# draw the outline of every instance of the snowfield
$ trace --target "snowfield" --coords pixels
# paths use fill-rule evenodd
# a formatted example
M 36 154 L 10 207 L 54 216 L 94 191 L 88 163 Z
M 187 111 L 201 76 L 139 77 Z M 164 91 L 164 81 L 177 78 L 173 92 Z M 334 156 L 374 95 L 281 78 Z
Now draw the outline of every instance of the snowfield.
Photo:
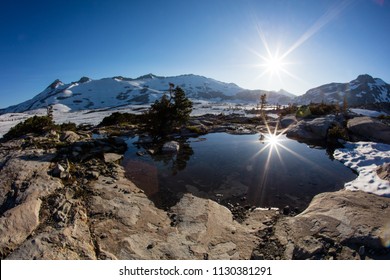
M 68 106 L 61 104 L 55 104 L 53 107 L 53 118 L 55 123 L 59 124 L 67 122 L 72 122 L 78 124 L 85 124 L 96 125 L 100 123 L 104 117 L 108 116 L 115 112 L 139 114 L 147 110 L 150 106 L 150 104 L 136 105 L 131 105 L 114 108 L 108 108 L 89 110 L 72 111 Z M 196 116 L 207 114 L 245 114 L 245 110 L 255 109 L 256 105 L 252 104 L 222 103 L 218 103 L 200 100 L 192 100 L 194 105 L 191 115 Z M 42 116 L 47 115 L 47 109 L 37 109 L 23 113 L 7 113 L 0 116 L 0 138 L 2 138 L 4 134 L 8 132 L 10 128 L 27 119 L 35 115 Z
M 379 166 L 390 162 L 390 145 L 381 143 L 367 142 L 359 142 L 353 143 L 349 142 L 345 144 L 345 148 L 335 150 L 334 157 L 345 165 L 359 173 L 359 176 L 354 180 L 345 184 L 345 188 L 353 191 L 360 190 L 378 195 L 390 197 L 390 182 L 382 179 L 378 177 L 376 170 Z

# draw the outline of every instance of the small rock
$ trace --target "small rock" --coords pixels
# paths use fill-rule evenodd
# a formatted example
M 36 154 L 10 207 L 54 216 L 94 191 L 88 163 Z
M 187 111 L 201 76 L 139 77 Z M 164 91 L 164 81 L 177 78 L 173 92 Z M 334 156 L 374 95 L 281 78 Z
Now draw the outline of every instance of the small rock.
M 98 178 L 100 174 L 98 171 L 88 171 L 87 174 L 89 178 L 94 179 L 98 179 Z
M 72 131 L 66 131 L 62 133 L 59 140 L 71 143 L 75 142 L 79 140 L 80 140 L 80 136 L 76 133 Z
M 145 135 L 140 135 L 138 139 L 137 143 L 141 143 L 145 144 L 154 142 L 153 141 L 153 138 L 151 136 Z
M 67 173 L 65 169 L 61 164 L 57 163 L 55 167 L 52 170 L 52 176 L 59 178 L 65 178 L 67 177 Z
M 283 210 L 283 215 L 289 215 L 291 211 L 290 212 L 290 208 L 288 205 L 284 207 Z
M 358 251 L 359 255 L 362 256 L 365 254 L 365 248 L 363 244 L 362 247 L 361 245 Z
M 164 144 L 162 148 L 162 152 L 165 153 L 177 153 L 179 150 L 180 146 L 178 142 L 174 141 L 170 141 L 165 143 Z
M 121 158 L 122 160 L 123 155 L 118 154 L 114 153 L 105 153 L 104 156 L 104 161 L 107 163 L 115 162 L 120 160 Z

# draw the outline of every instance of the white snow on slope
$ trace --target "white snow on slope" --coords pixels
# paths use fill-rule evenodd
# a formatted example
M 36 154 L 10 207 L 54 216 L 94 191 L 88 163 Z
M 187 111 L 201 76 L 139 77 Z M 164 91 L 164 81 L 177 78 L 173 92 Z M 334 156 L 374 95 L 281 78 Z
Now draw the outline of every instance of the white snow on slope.
M 359 176 L 354 180 L 345 184 L 346 189 L 354 191 L 359 190 L 383 196 L 390 196 L 390 182 L 379 178 L 376 171 L 377 167 L 386 163 L 390 162 L 390 145 L 381 143 L 367 142 L 361 142 L 351 143 L 349 142 L 345 144 L 345 148 L 335 150 L 334 155 L 335 158 L 359 173 Z
M 354 108 L 353 108 L 349 110 L 357 114 L 365 116 L 373 117 L 377 117 L 381 115 L 387 115 L 387 113 L 364 109 Z

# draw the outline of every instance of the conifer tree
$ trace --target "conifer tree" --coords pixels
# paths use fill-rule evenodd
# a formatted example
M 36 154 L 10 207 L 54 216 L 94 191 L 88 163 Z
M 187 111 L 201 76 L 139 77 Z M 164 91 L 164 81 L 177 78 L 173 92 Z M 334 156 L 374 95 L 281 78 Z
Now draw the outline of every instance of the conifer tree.
M 146 130 L 150 132 L 155 138 L 163 138 L 176 129 L 183 125 L 187 122 L 192 111 L 192 103 L 186 96 L 184 91 L 179 87 L 173 88 L 173 84 L 170 84 L 169 94 L 170 96 L 169 98 L 165 93 L 160 100 L 156 100 L 154 104 L 152 104 L 150 109 L 146 112 L 144 116 L 145 120 Z

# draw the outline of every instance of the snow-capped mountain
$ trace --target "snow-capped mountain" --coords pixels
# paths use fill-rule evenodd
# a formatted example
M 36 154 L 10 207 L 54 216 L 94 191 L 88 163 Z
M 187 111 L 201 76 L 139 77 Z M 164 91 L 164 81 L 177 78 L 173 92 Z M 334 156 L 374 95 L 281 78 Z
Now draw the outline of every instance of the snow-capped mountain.
M 87 77 L 82 77 L 79 81 L 65 84 L 59 80 L 54 81 L 45 90 L 29 100 L 19 104 L 0 110 L 0 114 L 22 112 L 33 110 L 56 104 L 67 107 L 73 111 L 88 109 L 111 108 L 124 106 L 132 104 L 144 104 L 151 103 L 160 98 L 163 94 L 169 90 L 170 83 L 183 88 L 189 98 L 197 100 L 252 102 L 258 102 L 260 94 L 266 93 L 270 104 L 287 104 L 293 95 L 284 91 L 274 92 L 255 90 L 246 90 L 233 83 L 225 83 L 213 79 L 191 74 L 169 77 L 156 76 L 152 74 L 148 74 L 135 79 L 119 76 L 111 78 L 105 78 L 98 80 L 93 80 Z
M 390 102 L 390 85 L 378 78 L 374 78 L 367 74 L 365 75 L 359 75 L 356 79 L 351 81 L 348 83 L 332 83 L 324 85 L 308 90 L 305 94 L 294 99 L 294 103 L 301 104 L 308 104 L 311 102 L 318 103 L 322 102 L 329 103 L 342 103 L 345 97 L 349 106 L 356 106 L 375 103 Z

